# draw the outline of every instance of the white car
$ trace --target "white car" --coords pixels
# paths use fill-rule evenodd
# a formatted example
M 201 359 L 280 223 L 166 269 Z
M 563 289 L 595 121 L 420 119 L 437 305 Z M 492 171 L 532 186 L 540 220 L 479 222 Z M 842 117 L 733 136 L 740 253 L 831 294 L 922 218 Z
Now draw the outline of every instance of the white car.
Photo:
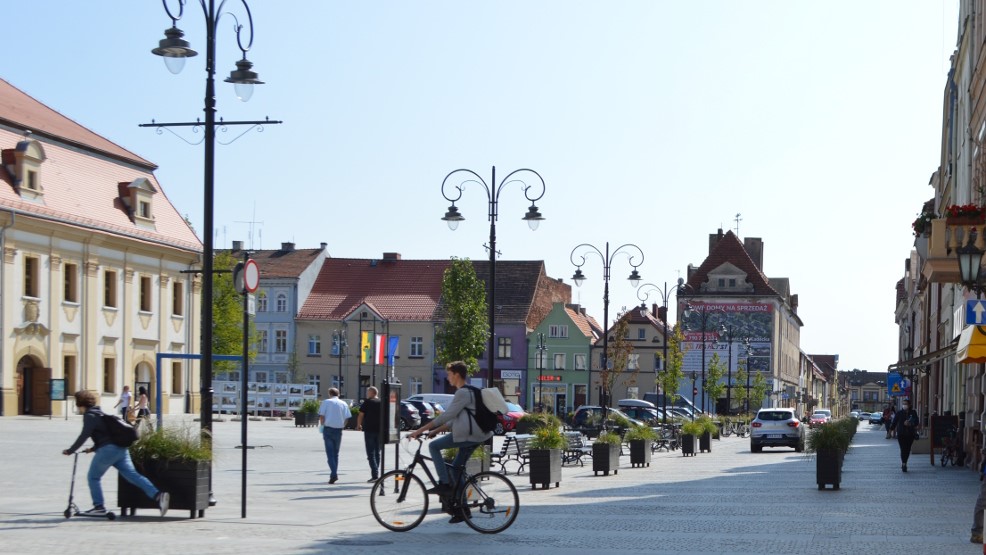
M 805 427 L 799 419 L 792 408 L 767 408 L 759 410 L 756 417 L 751 423 L 751 451 L 755 453 L 761 452 L 764 447 L 789 447 L 794 448 L 796 452 L 803 452 L 805 442 Z

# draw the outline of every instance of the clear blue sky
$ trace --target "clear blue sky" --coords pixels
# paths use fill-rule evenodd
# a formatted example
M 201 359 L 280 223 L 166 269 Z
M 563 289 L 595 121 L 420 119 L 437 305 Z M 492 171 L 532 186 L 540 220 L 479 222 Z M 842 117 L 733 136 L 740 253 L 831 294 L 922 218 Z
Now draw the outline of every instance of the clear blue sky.
M 739 235 L 763 238 L 765 274 L 789 279 L 800 300 L 803 351 L 841 356 L 840 369 L 883 370 L 897 359 L 894 288 L 913 243 L 909 224 L 933 191 L 927 184 L 939 161 L 942 92 L 957 30 L 957 1 L 894 0 L 809 2 L 519 1 L 252 1 L 256 38 L 249 58 L 264 81 L 248 104 L 239 102 L 224 79 L 238 58 L 232 17 L 223 16 L 218 35 L 218 115 L 228 120 L 275 118 L 285 122 L 216 149 L 216 245 L 250 239 L 248 221 L 255 221 L 252 246 L 271 249 L 288 240 L 309 248 L 326 241 L 335 257 L 372 258 L 393 250 L 408 258 L 485 257 L 489 231 L 485 191 L 468 187 L 459 206 L 467 220 L 453 234 L 440 219 L 448 205 L 439 192 L 441 181 L 450 170 L 469 167 L 488 179 L 493 164 L 499 177 L 517 168 L 532 167 L 547 180 L 547 193 L 538 204 L 547 221 L 534 233 L 520 220 L 528 206 L 518 185 L 503 190 L 497 232 L 502 259 L 544 259 L 549 275 L 571 281 L 570 251 L 578 243 L 637 243 L 647 256 L 640 270 L 645 282 L 672 282 L 707 255 L 708 234 L 739 224 Z M 151 121 L 189 121 L 203 116 L 205 21 L 196 0 L 191 0 L 179 25 L 200 54 L 176 77 L 150 52 L 171 22 L 157 0 L 4 2 L 3 78 L 41 101 L 160 166 L 157 175 L 171 201 L 202 231 L 202 148 L 136 125 Z M 602 262 L 592 258 L 583 270 L 589 279 L 575 297 L 602 320 Z M 640 303 L 624 278 L 631 270 L 624 257 L 614 261 L 610 314 Z M 226 8 L 244 20 L 239 0 L 229 0 Z

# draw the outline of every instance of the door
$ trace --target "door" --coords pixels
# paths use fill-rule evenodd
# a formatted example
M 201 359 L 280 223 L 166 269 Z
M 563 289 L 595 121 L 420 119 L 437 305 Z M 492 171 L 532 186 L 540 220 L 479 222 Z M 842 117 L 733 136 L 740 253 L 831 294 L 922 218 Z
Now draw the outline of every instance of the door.
M 555 398 L 555 414 L 564 421 L 566 421 L 567 413 L 567 407 L 566 405 L 567 397 L 566 393 L 556 393 Z

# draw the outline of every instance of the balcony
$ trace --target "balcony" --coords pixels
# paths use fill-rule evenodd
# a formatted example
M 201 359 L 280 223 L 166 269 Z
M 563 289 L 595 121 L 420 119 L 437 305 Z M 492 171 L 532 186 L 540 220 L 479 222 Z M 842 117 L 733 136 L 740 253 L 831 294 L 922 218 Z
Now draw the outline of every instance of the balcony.
M 931 232 L 928 242 L 927 256 L 922 267 L 922 274 L 929 282 L 940 283 L 960 283 L 958 262 L 955 250 L 965 242 L 971 229 L 977 229 L 976 246 L 981 249 L 986 249 L 986 241 L 984 241 L 984 232 L 986 232 L 986 224 L 968 225 L 948 225 L 946 219 L 936 219 L 931 221 Z

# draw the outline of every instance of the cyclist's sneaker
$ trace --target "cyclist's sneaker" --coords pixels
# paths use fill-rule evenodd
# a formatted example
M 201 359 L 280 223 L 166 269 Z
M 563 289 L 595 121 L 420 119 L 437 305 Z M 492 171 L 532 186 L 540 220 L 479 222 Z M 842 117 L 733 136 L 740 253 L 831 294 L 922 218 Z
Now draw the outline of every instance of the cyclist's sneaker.
M 983 535 L 981 534 L 972 534 L 971 539 L 970 537 L 970 542 L 976 544 L 983 544 Z
M 97 505 L 92 508 L 88 510 L 81 513 L 82 515 L 89 516 L 104 516 L 108 513 L 104 506 L 100 505 Z
M 438 485 L 431 488 L 426 491 L 426 493 L 431 494 L 436 494 L 440 496 L 448 496 L 452 495 L 453 489 L 450 484 L 439 483 Z
M 448 523 L 452 524 L 459 523 L 464 521 L 466 517 L 471 515 L 470 509 L 466 506 L 465 508 L 453 510 L 453 515 L 448 522 Z

